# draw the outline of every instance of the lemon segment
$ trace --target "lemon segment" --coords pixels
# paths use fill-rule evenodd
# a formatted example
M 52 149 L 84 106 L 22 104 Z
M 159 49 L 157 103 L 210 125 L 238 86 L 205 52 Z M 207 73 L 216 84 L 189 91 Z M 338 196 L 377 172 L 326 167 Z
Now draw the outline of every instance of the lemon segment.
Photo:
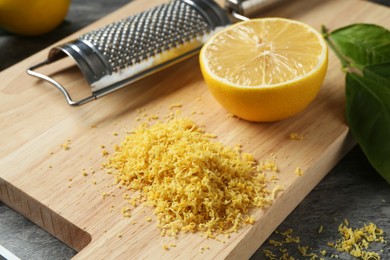
M 252 121 L 274 121 L 283 119 L 296 114 L 308 106 L 316 96 L 323 82 L 327 69 L 327 46 L 321 35 L 317 31 L 305 24 L 297 21 L 281 18 L 264 18 L 241 22 L 230 27 L 213 36 L 203 47 L 200 53 L 200 63 L 203 76 L 212 94 L 225 109 L 239 117 Z

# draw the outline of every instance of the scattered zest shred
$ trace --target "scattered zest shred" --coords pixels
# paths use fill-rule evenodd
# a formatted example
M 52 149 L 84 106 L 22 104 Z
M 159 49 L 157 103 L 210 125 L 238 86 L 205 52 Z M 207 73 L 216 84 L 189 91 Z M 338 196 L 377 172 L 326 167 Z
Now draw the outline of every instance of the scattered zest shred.
M 324 230 L 323 225 L 320 225 L 319 229 L 318 230 L 318 234 L 321 234 L 323 231 Z
M 182 104 L 178 103 L 174 103 L 176 104 L 172 104 L 169 106 L 169 110 L 170 108 L 171 110 L 177 108 L 181 108 L 182 106 Z
M 278 193 L 284 191 L 284 189 L 281 185 L 277 185 L 272 191 L 271 196 L 273 199 L 276 199 L 278 195 Z
M 335 242 L 331 242 L 327 244 L 341 252 L 346 252 L 355 257 L 365 260 L 376 260 L 381 258 L 377 252 L 369 251 L 368 250 L 369 245 L 374 242 L 385 243 L 384 234 L 383 230 L 377 227 L 374 223 L 364 224 L 364 226 L 359 228 L 353 229 L 350 226 L 346 218 L 343 223 L 339 225 L 338 229 L 340 236 L 342 237 Z
M 338 230 L 341 238 L 336 241 L 331 241 L 327 243 L 327 246 L 333 248 L 339 252 L 345 252 L 358 259 L 365 260 L 377 260 L 381 259 L 379 253 L 367 250 L 372 242 L 387 244 L 387 242 L 384 238 L 384 233 L 382 229 L 378 228 L 375 224 L 371 223 L 362 227 L 354 229 L 350 228 L 348 220 L 346 219 L 339 225 Z M 288 229 L 284 232 L 275 231 L 273 237 L 277 235 L 281 236 L 280 240 L 272 239 L 268 239 L 268 244 L 274 248 L 278 249 L 279 253 L 272 251 L 268 248 L 263 250 L 263 253 L 266 258 L 271 260 L 284 259 L 291 260 L 304 258 L 305 259 L 325 259 L 322 257 L 339 258 L 339 255 L 334 253 L 329 253 L 324 248 L 320 248 L 315 252 L 308 246 L 300 245 L 300 238 L 296 236 L 293 236 L 293 229 Z M 296 259 L 292 254 L 293 251 L 289 252 L 291 248 L 288 244 L 296 244 L 296 249 L 300 256 Z M 319 227 L 318 234 L 323 233 L 323 225 Z
M 303 170 L 299 167 L 298 166 L 295 170 L 295 174 L 299 176 L 302 176 L 304 174 Z
M 298 140 L 296 141 L 302 140 L 304 139 L 303 135 L 299 135 L 299 134 L 295 132 L 291 132 L 293 133 L 290 133 L 289 138 L 291 140 Z
M 71 141 L 69 138 L 65 143 L 61 144 L 62 149 L 65 150 L 65 151 L 70 149 Z

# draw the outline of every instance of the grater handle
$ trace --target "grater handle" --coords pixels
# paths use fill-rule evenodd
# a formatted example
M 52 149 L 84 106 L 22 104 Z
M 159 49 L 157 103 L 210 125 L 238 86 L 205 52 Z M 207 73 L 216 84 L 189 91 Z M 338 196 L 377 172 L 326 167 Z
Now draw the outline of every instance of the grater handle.
M 47 65 L 51 63 L 51 61 L 47 59 L 48 60 L 46 60 L 35 65 L 27 69 L 27 73 L 30 75 L 46 81 L 48 82 L 58 89 L 64 96 L 67 102 L 70 106 L 76 106 L 84 104 L 96 99 L 97 99 L 97 96 L 93 94 L 93 95 L 88 96 L 80 100 L 74 101 L 71 97 L 69 93 L 66 89 L 66 88 L 62 86 L 59 82 L 48 76 L 43 74 L 36 71 L 35 70 L 39 68 Z
M 225 0 L 225 9 L 237 20 L 246 20 L 250 19 L 247 17 L 253 17 L 259 12 L 277 4 L 284 0 Z

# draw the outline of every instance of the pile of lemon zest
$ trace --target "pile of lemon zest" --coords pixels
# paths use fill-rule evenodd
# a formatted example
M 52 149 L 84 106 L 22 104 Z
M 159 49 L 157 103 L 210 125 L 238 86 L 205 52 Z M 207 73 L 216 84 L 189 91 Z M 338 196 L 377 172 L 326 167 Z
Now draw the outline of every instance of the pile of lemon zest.
M 159 228 L 168 230 L 163 234 L 174 236 L 180 231 L 189 232 L 201 231 L 205 233 L 207 237 L 215 238 L 215 234 L 224 234 L 235 232 L 243 225 L 251 209 L 255 207 L 263 208 L 272 204 L 272 195 L 266 188 L 267 182 L 263 174 L 256 170 L 256 163 L 253 156 L 249 154 L 243 154 L 232 148 L 223 146 L 220 142 L 212 142 L 208 134 L 190 119 L 180 118 L 176 115 L 165 122 L 158 121 L 154 125 L 142 124 L 129 135 L 128 134 L 103 166 L 111 174 L 115 175 L 116 183 L 129 190 L 139 191 L 147 204 L 153 206 Z

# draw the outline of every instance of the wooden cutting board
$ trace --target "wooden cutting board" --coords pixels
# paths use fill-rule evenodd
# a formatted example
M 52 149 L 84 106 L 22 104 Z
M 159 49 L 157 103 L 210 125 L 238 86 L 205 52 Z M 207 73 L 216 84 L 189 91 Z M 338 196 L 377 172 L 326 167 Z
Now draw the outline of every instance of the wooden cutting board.
M 344 116 L 344 75 L 340 69 L 340 63 L 331 52 L 326 80 L 316 100 L 303 112 L 289 119 L 273 123 L 253 123 L 226 116 L 226 112 L 213 98 L 207 90 L 200 73 L 197 57 L 192 58 L 103 98 L 80 107 L 69 107 L 60 92 L 50 85 L 29 76 L 25 72 L 26 68 L 46 59 L 47 49 L 0 73 L 0 120 L 1 128 L 0 145 L 0 200 L 30 219 L 78 251 L 76 258 L 99 259 L 206 259 L 241 259 L 250 257 L 272 232 L 342 157 L 354 145 L 354 141 L 350 138 Z M 217 139 L 226 145 L 243 144 L 243 151 L 252 153 L 258 161 L 274 160 L 281 170 L 272 186 L 283 186 L 273 205 L 265 210 L 254 210 L 256 221 L 253 225 L 244 227 L 237 233 L 220 241 L 204 238 L 197 234 L 185 234 L 175 238 L 160 236 L 151 208 L 137 208 L 129 219 L 122 217 L 120 210 L 125 203 L 122 196 L 124 192 L 113 184 L 113 178 L 99 169 L 103 161 L 101 144 L 111 151 L 113 144 L 119 143 L 126 131 L 138 125 L 137 117 L 146 118 L 142 113 L 164 115 L 171 111 L 169 106 L 178 103 L 182 104 L 182 116 L 193 118 L 199 124 L 205 123 L 207 131 L 217 135 Z M 286 17 L 303 21 L 318 29 L 324 24 L 331 30 L 354 22 L 369 22 L 388 26 L 390 22 L 389 9 L 362 1 L 314 0 L 310 1 L 292 1 L 260 15 Z M 134 14 L 162 2 L 163 1 L 135 1 L 103 19 L 62 41 L 67 41 L 82 33 L 129 15 Z M 58 80 L 72 88 L 85 89 L 89 88 L 74 68 L 60 74 Z M 287 137 L 294 132 L 304 137 L 302 141 L 292 140 Z M 293 172 L 299 166 L 305 174 L 299 176 Z M 163 245 L 177 244 L 168 250 L 164 250 Z M 153 217 L 151 223 L 144 219 L 149 216 Z M 103 198 L 103 193 L 110 194 Z

